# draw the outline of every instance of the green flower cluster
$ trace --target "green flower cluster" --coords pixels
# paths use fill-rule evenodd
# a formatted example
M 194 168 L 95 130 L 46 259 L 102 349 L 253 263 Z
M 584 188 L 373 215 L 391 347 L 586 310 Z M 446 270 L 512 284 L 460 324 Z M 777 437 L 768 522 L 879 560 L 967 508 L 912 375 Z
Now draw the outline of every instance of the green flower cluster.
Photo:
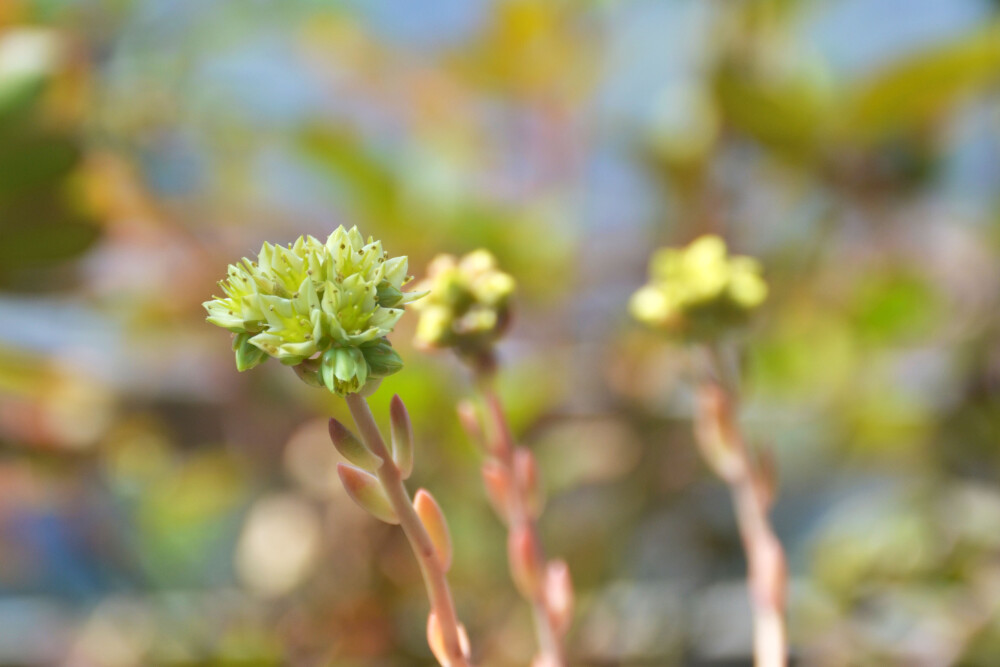
M 766 299 L 768 288 L 761 275 L 761 265 L 753 257 L 729 256 L 725 243 L 719 236 L 707 235 L 697 239 L 685 248 L 662 248 L 654 254 L 650 263 L 650 281 L 633 295 L 629 305 L 632 315 L 639 321 L 668 332 L 693 340 L 712 339 L 733 327 L 744 324 L 752 311 Z
M 492 344 L 501 336 L 510 320 L 509 300 L 515 289 L 515 281 L 511 276 L 499 270 L 494 256 L 486 249 L 479 249 L 459 258 L 449 255 L 441 255 L 435 258 L 428 267 L 428 276 L 419 286 L 430 291 L 430 297 L 413 307 L 421 312 L 416 334 L 417 345 L 427 348 L 453 347 L 460 353 L 473 355 L 487 352 Z
M 241 371 L 253 368 L 271 356 L 295 368 L 302 379 L 316 386 L 323 386 L 340 395 L 360 391 L 370 379 L 389 375 L 401 369 L 403 363 L 386 338 L 402 315 L 404 306 L 424 295 L 417 292 L 404 293 L 401 288 L 408 281 L 406 256 L 389 258 L 379 241 L 364 239 L 355 227 L 348 231 L 340 226 L 324 243 L 311 236 L 301 237 L 286 247 L 264 243 L 256 262 L 246 258 L 228 268 L 228 277 L 219 283 L 224 295 L 204 303 L 209 322 L 233 332 L 237 367 Z

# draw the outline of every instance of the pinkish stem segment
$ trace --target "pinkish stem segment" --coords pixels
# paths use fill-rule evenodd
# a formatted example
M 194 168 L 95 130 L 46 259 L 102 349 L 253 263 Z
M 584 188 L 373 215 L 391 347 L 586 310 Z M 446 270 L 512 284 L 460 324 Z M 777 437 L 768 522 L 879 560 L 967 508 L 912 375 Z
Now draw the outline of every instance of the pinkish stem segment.
M 356 393 L 346 395 L 346 401 L 364 444 L 385 462 L 377 469 L 376 474 L 384 489 L 416 556 L 426 585 L 432 613 L 437 617 L 448 662 L 444 667 L 471 667 L 471 663 L 463 650 L 457 616 L 443 565 L 440 561 L 431 538 L 416 512 L 403 482 L 402 476 L 387 447 L 364 397 Z
M 520 472 L 515 462 L 516 446 L 500 400 L 493 386 L 491 374 L 480 374 L 477 379 L 490 423 L 489 431 L 492 435 L 492 440 L 487 448 L 492 462 L 499 466 L 509 483 L 506 509 L 508 528 L 511 536 L 519 536 L 528 543 L 520 556 L 528 561 L 522 564 L 523 568 L 536 574 L 541 580 L 521 591 L 531 605 L 539 648 L 539 652 L 534 664 L 549 667 L 565 667 L 567 663 L 563 637 L 567 629 L 568 619 L 559 619 L 567 612 L 551 608 L 547 588 L 544 584 L 549 567 L 539 536 L 535 517 L 530 508 L 530 500 L 526 497 L 527 487 L 519 478 Z M 508 557 L 517 558 L 513 552 Z
M 742 435 L 736 419 L 737 407 L 733 389 L 726 387 L 719 350 L 709 347 L 707 357 L 707 378 L 703 380 L 700 388 L 695 427 L 697 438 L 707 461 L 729 486 L 748 563 L 748 578 L 754 621 L 754 654 L 756 667 L 784 667 L 787 663 L 787 635 L 785 617 L 787 570 L 783 548 L 772 528 L 768 514 L 773 495 L 773 481 L 751 452 Z

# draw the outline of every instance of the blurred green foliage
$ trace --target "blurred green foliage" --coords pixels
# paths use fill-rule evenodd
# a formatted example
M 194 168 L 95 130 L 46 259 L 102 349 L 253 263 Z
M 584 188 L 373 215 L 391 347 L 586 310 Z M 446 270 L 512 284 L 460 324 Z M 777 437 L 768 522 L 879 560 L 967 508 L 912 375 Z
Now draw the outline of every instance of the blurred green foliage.
M 46 98 L 56 84 L 58 36 L 45 30 L 15 29 L 4 32 L 0 44 L 0 232 L 4 241 L 0 246 L 0 284 L 34 290 L 45 287 L 45 283 L 24 270 L 70 260 L 84 252 L 99 237 L 96 221 L 82 202 L 76 181 L 83 157 L 79 131 L 73 124 L 48 118 L 47 107 L 52 101 Z
M 629 323 L 626 300 L 642 284 L 651 249 L 716 232 L 735 252 L 760 258 L 771 294 L 731 351 L 742 372 L 743 416 L 752 441 L 773 451 L 782 482 L 773 520 L 790 556 L 792 644 L 799 665 L 996 664 L 1000 658 L 998 571 L 1000 520 L 1000 5 L 969 0 L 830 2 L 797 0 L 435 1 L 418 7 L 390 1 L 253 3 L 7 0 L 0 11 L 0 663 L 23 665 L 427 665 L 421 579 L 402 536 L 358 512 L 338 486 L 324 418 L 349 419 L 344 404 L 268 364 L 249 375 L 233 371 L 227 335 L 205 324 L 200 307 L 229 263 L 271 243 L 357 224 L 422 275 L 431 256 L 487 247 L 519 284 L 510 334 L 501 347 L 501 389 L 519 439 L 535 450 L 550 492 L 542 527 L 548 551 L 569 561 L 578 594 L 573 665 L 748 664 L 749 631 L 742 550 L 724 488 L 701 466 L 690 435 L 690 360 L 685 349 Z M 449 517 L 456 548 L 452 585 L 483 665 L 522 665 L 532 653 L 530 618 L 508 582 L 504 536 L 481 492 L 476 448 L 460 432 L 453 409 L 472 381 L 452 358 L 413 350 L 414 318 L 406 317 L 392 336 L 407 365 L 373 396 L 373 412 L 385 416 L 393 392 L 410 407 L 418 440 L 414 487 L 430 487 Z

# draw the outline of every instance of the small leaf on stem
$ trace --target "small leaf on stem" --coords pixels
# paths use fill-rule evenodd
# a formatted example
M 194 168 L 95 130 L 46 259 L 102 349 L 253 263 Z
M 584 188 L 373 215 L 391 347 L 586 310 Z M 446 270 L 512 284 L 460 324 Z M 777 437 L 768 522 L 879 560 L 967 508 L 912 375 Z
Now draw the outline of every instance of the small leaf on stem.
M 563 637 L 568 631 L 572 621 L 574 604 L 574 594 L 569 569 L 565 561 L 557 560 L 548 563 L 545 577 L 544 588 L 547 610 L 550 616 L 553 628 Z
M 498 516 L 505 524 L 509 522 L 509 506 L 510 480 L 506 468 L 496 461 L 486 461 L 482 467 L 482 475 L 489 502 Z
M 411 421 L 405 406 L 399 396 L 395 394 L 390 405 L 391 431 L 393 450 L 393 458 L 403 479 L 407 479 L 411 474 L 413 466 L 413 438 Z
M 331 439 L 338 452 L 352 464 L 370 472 L 374 472 L 383 464 L 383 460 L 368 449 L 353 433 L 337 420 L 330 418 L 329 423 L 329 431 Z
M 536 559 L 536 548 L 531 530 L 528 526 L 520 526 L 512 529 L 509 534 L 508 545 L 508 553 L 509 563 L 513 580 L 520 593 L 527 599 L 534 600 L 542 593 L 542 575 Z
M 414 506 L 416 512 L 424 526 L 433 544 L 443 570 L 448 571 L 452 562 L 453 552 L 452 543 L 446 519 L 439 505 L 430 493 L 424 489 L 420 489 L 415 495 Z
M 486 442 L 478 410 L 473 402 L 468 400 L 461 400 L 457 406 L 457 412 L 460 424 L 469 437 L 479 446 L 485 449 Z
M 347 493 L 357 504 L 377 518 L 391 524 L 400 524 L 399 519 L 377 478 L 373 475 L 358 468 L 342 463 L 338 463 L 338 474 Z
M 439 621 L 436 614 L 432 611 L 428 616 L 427 635 L 427 640 L 433 654 L 442 667 L 450 667 L 451 663 L 445 643 L 444 638 Z M 468 658 L 471 652 L 469 639 L 464 625 L 459 624 L 457 628 L 460 647 L 459 647 L 464 657 Z
M 519 491 L 527 509 L 533 518 L 538 518 L 541 512 L 543 501 L 536 459 L 530 450 L 520 447 L 514 451 L 514 472 Z

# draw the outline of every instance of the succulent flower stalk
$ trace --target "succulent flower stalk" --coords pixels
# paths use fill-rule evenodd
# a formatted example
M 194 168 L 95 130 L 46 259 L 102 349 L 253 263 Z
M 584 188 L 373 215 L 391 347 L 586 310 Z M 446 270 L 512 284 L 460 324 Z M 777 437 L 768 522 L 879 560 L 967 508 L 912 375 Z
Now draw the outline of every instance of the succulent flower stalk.
M 711 340 L 735 326 L 744 324 L 752 311 L 762 304 L 769 290 L 761 275 L 761 266 L 755 258 L 741 256 L 729 256 L 724 240 L 714 235 L 706 235 L 697 239 L 685 248 L 664 248 L 655 252 L 650 262 L 649 282 L 634 293 L 629 303 L 629 309 L 636 319 L 655 328 L 693 340 Z
M 413 470 L 413 435 L 408 413 L 397 395 L 391 403 L 392 438 L 390 448 L 376 425 L 365 397 L 381 377 L 397 372 L 403 364 L 386 337 L 404 312 L 404 307 L 425 293 L 402 291 L 408 281 L 406 257 L 390 258 L 378 240 L 363 238 L 356 228 L 339 228 L 324 242 L 307 235 L 284 247 L 265 243 L 256 260 L 246 259 L 229 266 L 227 278 L 219 283 L 224 295 L 204 303 L 209 322 L 233 332 L 237 367 L 242 372 L 273 357 L 294 368 L 300 379 L 344 397 L 361 437 L 356 436 L 338 421 L 330 420 L 329 433 L 335 448 L 350 463 L 339 463 L 337 472 L 349 497 L 374 517 L 402 528 L 420 564 L 430 603 L 428 627 L 435 630 L 429 637 L 433 652 L 443 667 L 469 667 L 469 645 L 463 626 L 459 623 L 446 576 L 452 557 L 450 534 L 443 512 L 429 492 L 421 490 L 413 504 L 403 482 Z
M 547 562 L 537 528 L 537 521 L 541 508 L 541 492 L 536 462 L 529 451 L 516 445 L 494 386 L 495 356 L 494 347 L 507 329 L 511 317 L 510 300 L 515 288 L 514 278 L 500 270 L 493 255 L 481 248 L 460 258 L 444 254 L 433 260 L 421 288 L 430 290 L 430 296 L 414 306 L 421 314 L 416 334 L 417 345 L 432 349 L 451 348 L 473 369 L 487 416 L 488 428 L 482 428 L 475 410 L 465 403 L 459 405 L 459 419 L 471 438 L 479 442 L 486 456 L 482 470 L 487 497 L 508 530 L 508 557 L 512 578 L 516 587 L 532 608 L 539 648 L 535 663 L 561 667 L 567 664 L 564 642 L 572 615 L 572 593 L 568 570 L 564 563 Z M 545 578 L 550 570 L 562 573 L 556 583 L 547 587 Z
M 729 487 L 748 564 L 748 579 L 754 625 L 754 662 L 757 667 L 782 667 L 787 664 L 787 634 L 785 616 L 787 569 L 784 550 L 771 525 L 769 514 L 775 495 L 773 471 L 766 466 L 767 457 L 752 453 L 739 428 L 736 416 L 736 400 L 734 390 L 721 381 L 722 370 L 717 348 L 707 346 L 705 378 L 700 383 L 694 424 L 696 439 L 706 460 Z
M 720 336 L 746 322 L 752 312 L 766 299 L 767 290 L 758 261 L 748 257 L 729 256 L 724 241 L 716 236 L 702 236 L 684 249 L 664 248 L 655 253 L 650 264 L 650 281 L 633 295 L 628 307 L 639 321 L 698 345 L 705 359 L 698 382 L 698 399 L 694 422 L 696 440 L 707 463 L 729 486 L 748 563 L 748 576 L 754 620 L 754 654 L 756 667 L 781 667 L 787 663 L 787 636 L 785 624 L 785 592 L 787 573 L 783 549 L 772 528 L 768 514 L 774 498 L 773 471 L 763 463 L 769 459 L 749 450 L 737 423 L 737 396 L 735 387 L 727 383 Z
M 219 283 L 223 294 L 204 303 L 209 322 L 233 332 L 237 369 L 243 372 L 273 357 L 294 368 L 303 380 L 341 395 L 361 391 L 368 383 L 401 370 L 403 364 L 386 337 L 403 314 L 405 306 L 425 294 L 401 291 L 409 280 L 406 257 L 389 257 L 380 241 L 362 236 L 355 226 L 349 230 L 340 227 L 323 242 L 311 236 L 303 236 L 287 246 L 264 244 L 255 260 L 247 258 L 229 266 L 226 279 Z
M 409 471 L 405 468 L 412 463 L 412 451 L 406 455 L 404 464 L 399 462 L 399 452 L 412 448 L 412 429 L 407 411 L 398 396 L 393 398 L 390 411 L 392 426 L 391 451 L 384 439 L 363 396 L 353 393 L 346 396 L 346 401 L 359 431 L 360 441 L 382 463 L 371 476 L 362 470 L 341 464 L 339 472 L 351 497 L 362 507 L 381 520 L 401 526 L 420 565 L 430 603 L 428 640 L 435 656 L 443 667 L 470 667 L 469 644 L 464 628 L 458 619 L 446 575 L 452 560 L 451 536 L 443 513 L 431 494 L 422 488 L 412 502 L 403 482 Z M 343 427 L 331 421 L 331 434 L 342 440 L 346 438 Z M 377 492 L 370 486 L 377 485 Z

